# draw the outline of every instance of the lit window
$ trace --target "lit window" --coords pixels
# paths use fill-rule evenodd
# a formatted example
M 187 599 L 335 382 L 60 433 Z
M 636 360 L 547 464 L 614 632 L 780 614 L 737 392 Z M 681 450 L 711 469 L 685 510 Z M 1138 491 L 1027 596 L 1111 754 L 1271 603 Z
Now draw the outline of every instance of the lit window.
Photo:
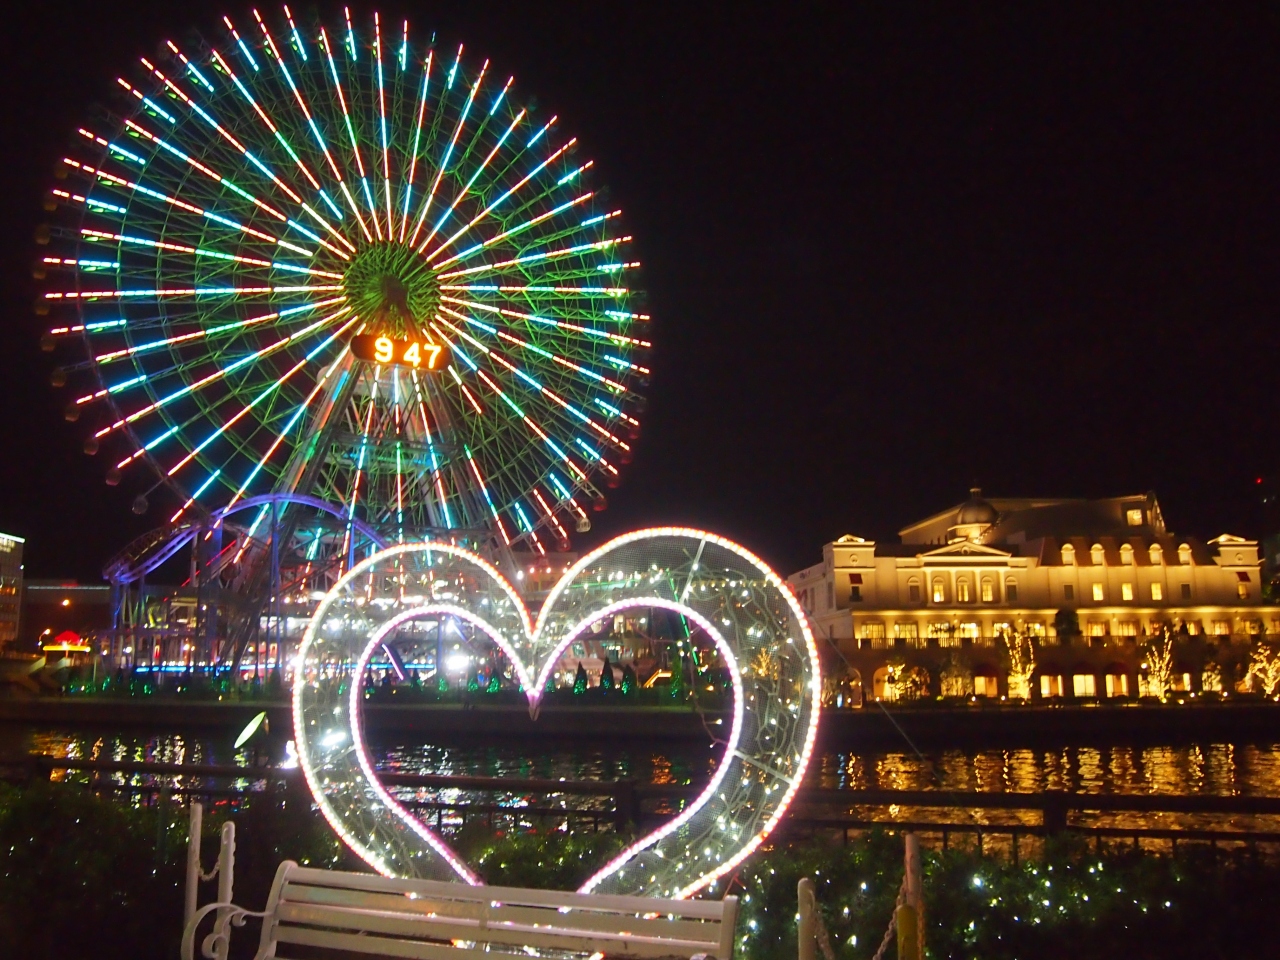
M 1105 555 L 1103 547 L 1099 544 L 1095 543 L 1091 548 L 1091 561 L 1093 565 L 1100 566 L 1105 564 Z
M 1077 674 L 1073 676 L 1073 692 L 1076 697 L 1096 697 L 1096 681 L 1094 675 L 1090 674 Z
M 1117 625 L 1117 631 L 1119 636 L 1126 637 L 1135 637 L 1137 634 L 1137 623 L 1134 621 L 1120 621 Z
M 1045 698 L 1058 697 L 1062 696 L 1062 676 L 1040 675 L 1041 696 Z
M 975 675 L 974 680 L 974 692 L 975 696 L 995 698 L 998 694 L 998 682 L 997 678 L 993 676 Z
M 1247 583 L 1242 582 L 1237 584 L 1238 597 L 1242 600 L 1247 600 L 1250 594 L 1249 587 Z
M 1134 599 L 1134 593 L 1133 584 L 1129 582 L 1125 582 L 1121 584 L 1121 590 L 1122 600 L 1126 601 L 1130 601 Z M 1100 599 L 1100 596 L 1095 596 L 1095 599 Z M 1100 591 L 1101 585 L 1098 585 Z
M 968 639 L 976 639 L 981 635 L 978 623 L 969 622 L 959 624 L 958 634 L 961 638 Z
M 1194 636 L 1202 634 L 1202 626 L 1199 620 L 1187 620 L 1183 624 L 1186 628 L 1189 635 Z
M 1150 586 L 1151 599 L 1155 601 L 1159 601 L 1163 599 L 1163 595 L 1162 584 L 1153 581 Z
M 1016 581 L 1011 578 L 1006 580 L 1006 600 L 1009 602 L 1016 602 L 1018 598 L 1018 586 Z
M 1024 629 L 1028 637 L 1046 638 L 1046 627 L 1043 622 L 1035 621 L 1030 621 L 1025 624 Z
M 1229 636 L 1231 633 L 1231 620 L 1213 620 L 1211 623 L 1211 631 L 1214 636 Z
M 1102 601 L 1104 598 L 1103 585 L 1098 582 L 1092 583 L 1092 599 L 1095 601 Z
M 884 647 L 886 638 L 885 626 L 883 622 L 870 622 L 859 625 L 859 635 L 864 644 L 874 647 Z
M 899 621 L 895 623 L 895 635 L 900 639 L 910 641 L 913 643 L 919 639 L 918 624 L 914 621 Z
M 1123 674 L 1106 674 L 1105 681 L 1106 696 L 1110 698 L 1119 696 L 1124 697 L 1128 696 L 1128 690 L 1127 675 Z
M 1070 584 L 1063 584 L 1063 597 L 1064 601 L 1074 601 L 1074 585 Z
M 1091 637 L 1106 637 L 1108 625 L 1106 621 L 1090 621 L 1088 624 L 1088 635 Z
M 1126 511 L 1126 519 L 1129 526 L 1141 526 L 1143 522 L 1143 512 L 1141 508 L 1131 508 Z
M 932 598 L 934 603 L 944 603 L 946 598 L 944 581 L 940 578 L 936 578 L 933 582 L 932 589 Z
M 957 602 L 962 603 L 970 602 L 971 598 L 969 581 L 965 578 L 960 578 L 957 582 L 957 593 L 956 598 Z
M 993 582 L 989 579 L 983 579 L 981 582 L 981 598 L 982 602 L 987 603 L 993 602 L 994 598 L 994 591 Z

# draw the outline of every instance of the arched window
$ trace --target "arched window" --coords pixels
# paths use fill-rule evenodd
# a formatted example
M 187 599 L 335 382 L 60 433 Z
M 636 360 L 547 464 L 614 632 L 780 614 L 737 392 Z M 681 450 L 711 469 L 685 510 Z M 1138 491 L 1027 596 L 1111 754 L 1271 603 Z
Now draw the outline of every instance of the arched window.
M 908 581 L 908 594 L 909 602 L 915 603 L 920 601 L 921 598 L 919 577 L 911 577 Z
M 946 603 L 945 581 L 940 577 L 936 577 L 932 583 L 932 599 L 934 603 Z
M 1120 550 L 1121 562 L 1125 565 L 1132 565 L 1134 562 L 1134 554 L 1133 547 L 1129 544 L 1123 544 Z
M 994 584 L 992 579 L 984 577 L 981 581 L 980 586 L 980 595 L 982 603 L 991 603 L 995 601 L 994 590 Z
M 1075 565 L 1075 550 L 1073 545 L 1069 544 L 1064 544 L 1061 548 L 1062 563 L 1065 565 Z
M 1018 598 L 1018 588 L 1017 581 L 1012 577 L 1007 577 L 1005 583 L 1005 597 L 1007 602 L 1016 602 Z
M 1162 562 L 1162 549 L 1161 545 L 1157 543 L 1153 543 L 1149 549 L 1149 557 L 1152 565 L 1160 565 Z
M 1179 563 L 1183 565 L 1190 565 L 1192 562 L 1192 552 L 1188 543 L 1182 543 L 1178 549 Z
M 959 603 L 966 603 L 971 602 L 970 582 L 967 577 L 962 577 L 957 579 L 957 586 L 956 601 Z
M 1095 543 L 1091 548 L 1091 561 L 1093 565 L 1100 566 L 1105 564 L 1105 557 L 1104 550 L 1101 544 Z

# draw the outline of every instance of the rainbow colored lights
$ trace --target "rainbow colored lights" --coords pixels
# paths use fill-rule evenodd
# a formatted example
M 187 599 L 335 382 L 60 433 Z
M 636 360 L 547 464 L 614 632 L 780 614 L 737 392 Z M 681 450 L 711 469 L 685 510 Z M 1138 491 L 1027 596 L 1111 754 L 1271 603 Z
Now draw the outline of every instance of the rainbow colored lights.
M 47 278 L 39 310 L 54 313 L 52 341 L 79 341 L 84 359 L 63 361 L 74 405 L 120 471 L 144 462 L 173 493 L 174 521 L 268 492 L 304 493 L 321 499 L 401 540 L 435 531 L 488 529 L 494 541 L 543 551 L 589 521 L 584 505 L 603 506 L 600 478 L 612 486 L 631 454 L 652 342 L 628 280 L 638 264 L 618 254 L 632 241 L 590 184 L 596 166 L 557 120 L 525 104 L 514 78 L 452 43 L 441 49 L 415 38 L 408 23 L 350 12 L 327 27 L 285 6 L 276 17 L 255 10 L 249 23 L 223 16 L 220 36 L 189 44 L 169 39 L 116 84 L 120 119 L 83 125 L 49 199 L 72 221 L 51 231 L 40 264 Z M 346 348 L 352 334 L 442 342 L 451 361 L 440 376 L 424 377 L 354 357 Z M 338 444 L 317 445 L 320 432 L 336 419 L 352 425 Z M 298 466 L 310 454 L 323 458 L 316 470 Z

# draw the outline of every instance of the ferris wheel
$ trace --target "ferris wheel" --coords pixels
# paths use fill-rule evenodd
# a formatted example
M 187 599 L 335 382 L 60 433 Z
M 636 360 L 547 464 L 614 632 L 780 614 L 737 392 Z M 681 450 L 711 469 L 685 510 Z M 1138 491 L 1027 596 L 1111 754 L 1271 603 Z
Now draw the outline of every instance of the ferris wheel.
M 321 501 L 391 542 L 435 534 L 542 551 L 585 529 L 631 455 L 647 380 L 648 322 L 632 286 L 638 266 L 618 210 L 591 184 L 594 168 L 557 116 L 521 105 L 513 80 L 460 47 L 441 48 L 374 14 L 367 23 L 302 24 L 285 7 L 281 18 L 224 19 L 225 36 L 184 46 L 172 41 L 117 82 L 115 107 L 80 128 L 62 162 L 47 207 L 63 211 L 58 223 L 37 231 L 43 249 L 36 273 L 49 281 L 36 306 L 55 322 L 44 346 L 65 351 L 53 381 L 72 390 L 66 416 L 89 424 L 86 452 L 109 456 L 108 483 L 147 476 L 134 510 L 170 499 L 166 522 L 191 525 L 273 495 Z M 273 507 L 263 501 L 243 524 L 251 537 Z

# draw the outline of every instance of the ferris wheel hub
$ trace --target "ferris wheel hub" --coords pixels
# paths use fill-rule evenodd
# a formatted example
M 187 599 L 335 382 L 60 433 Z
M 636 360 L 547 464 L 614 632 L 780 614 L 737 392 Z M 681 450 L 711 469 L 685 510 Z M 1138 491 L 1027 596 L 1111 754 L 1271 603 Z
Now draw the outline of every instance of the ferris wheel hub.
M 427 319 L 433 315 L 439 301 L 439 290 L 435 272 L 420 254 L 410 245 L 384 241 L 369 244 L 361 249 L 352 260 L 344 275 L 343 290 L 354 312 L 365 321 L 370 332 L 395 336 L 428 333 Z

